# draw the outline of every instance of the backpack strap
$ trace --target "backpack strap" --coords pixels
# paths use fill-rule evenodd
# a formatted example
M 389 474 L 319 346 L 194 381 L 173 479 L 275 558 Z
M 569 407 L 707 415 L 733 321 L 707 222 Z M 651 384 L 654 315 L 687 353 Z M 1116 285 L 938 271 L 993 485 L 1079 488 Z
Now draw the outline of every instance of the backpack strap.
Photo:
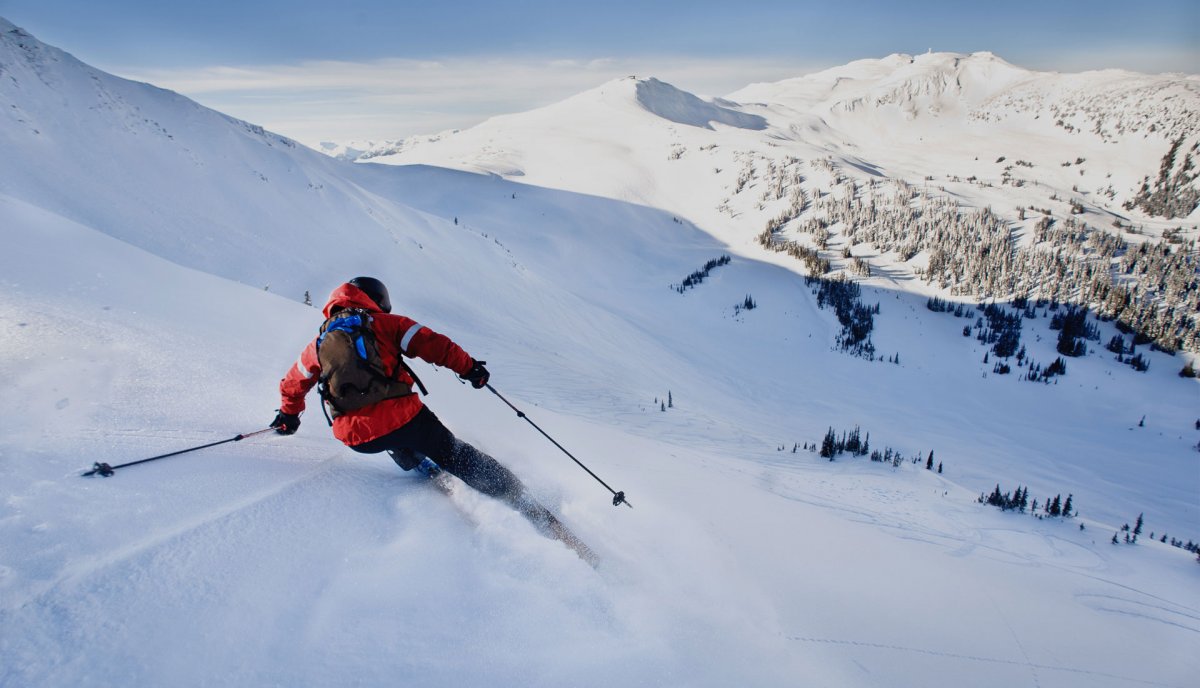
M 403 368 L 413 379 L 416 385 L 421 392 L 423 396 L 428 396 L 428 391 L 413 369 L 403 360 L 403 354 L 400 354 L 399 363 Z

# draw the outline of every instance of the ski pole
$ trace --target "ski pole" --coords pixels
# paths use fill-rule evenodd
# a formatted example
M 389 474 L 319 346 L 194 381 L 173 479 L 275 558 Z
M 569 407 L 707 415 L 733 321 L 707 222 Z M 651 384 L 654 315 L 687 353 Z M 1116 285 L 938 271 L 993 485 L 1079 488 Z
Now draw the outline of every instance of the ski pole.
M 203 449 L 231 442 L 235 442 L 250 437 L 273 431 L 274 427 L 238 435 L 231 438 L 207 444 L 139 460 L 113 466 L 106 463 L 96 462 L 91 470 L 81 474 L 84 478 L 98 473 L 104 477 L 112 476 L 117 469 L 144 463 Z
M 522 411 L 517 408 L 502 395 L 491 384 L 485 384 L 488 389 L 513 410 L 517 413 L 518 417 L 525 420 L 591 476 L 613 494 L 613 506 L 618 506 L 623 503 L 628 507 L 633 508 L 625 497 L 624 492 L 614 490 L 578 459 L 537 425 Z

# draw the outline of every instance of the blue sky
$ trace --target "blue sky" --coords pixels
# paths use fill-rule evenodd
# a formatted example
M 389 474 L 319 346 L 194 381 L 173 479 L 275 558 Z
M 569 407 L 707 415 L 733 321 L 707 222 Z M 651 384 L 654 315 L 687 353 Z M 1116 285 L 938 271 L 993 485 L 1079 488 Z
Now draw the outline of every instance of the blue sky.
M 467 126 L 491 115 L 537 107 L 628 73 L 662 78 L 692 92 L 717 96 L 753 82 L 787 78 L 854 60 L 902 52 L 987 50 L 1026 68 L 1064 71 L 1116 67 L 1148 72 L 1200 70 L 1200 0 L 1109 1 L 1049 0 L 984 3 L 923 0 L 895 2 L 705 0 L 580 3 L 545 0 L 474 1 L 295 0 L 175 2 L 160 0 L 0 0 L 0 15 L 99 68 L 177 90 L 205 104 L 305 141 L 390 138 Z

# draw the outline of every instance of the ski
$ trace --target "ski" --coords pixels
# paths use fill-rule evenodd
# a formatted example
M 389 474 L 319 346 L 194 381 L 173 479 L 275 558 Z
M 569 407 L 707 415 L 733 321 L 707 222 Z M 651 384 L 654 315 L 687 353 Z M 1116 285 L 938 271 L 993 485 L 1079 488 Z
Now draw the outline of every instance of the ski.
M 561 542 L 576 553 L 580 558 L 594 568 L 599 566 L 599 557 L 580 539 L 571 531 L 551 512 L 527 494 L 522 493 L 515 496 L 506 498 L 505 501 L 534 525 L 543 535 Z
M 542 535 L 560 542 L 572 550 L 584 561 L 594 568 L 599 567 L 599 557 L 577 536 L 571 531 L 551 512 L 526 493 L 522 491 L 520 494 L 503 497 L 502 501 L 529 520 Z M 416 469 L 428 478 L 433 487 L 448 497 L 458 506 L 453 497 L 459 487 L 452 476 L 426 457 Z M 464 509 L 460 508 L 467 520 L 473 525 L 478 525 L 477 520 Z
M 449 473 L 438 468 L 430 472 L 424 470 L 420 471 L 427 476 L 431 485 L 448 498 L 454 507 L 471 526 L 478 526 L 479 522 L 473 514 L 458 501 L 454 497 L 458 487 Z

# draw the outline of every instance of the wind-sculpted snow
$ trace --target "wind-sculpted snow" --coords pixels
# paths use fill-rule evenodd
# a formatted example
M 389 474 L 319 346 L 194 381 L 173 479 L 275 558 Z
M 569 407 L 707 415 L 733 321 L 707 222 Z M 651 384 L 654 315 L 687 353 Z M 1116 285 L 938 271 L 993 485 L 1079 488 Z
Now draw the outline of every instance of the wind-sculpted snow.
M 743 129 L 762 130 L 766 128 L 768 122 L 761 116 L 743 113 L 733 109 L 738 105 L 730 101 L 720 101 L 708 102 L 655 79 L 637 80 L 636 95 L 638 103 L 648 111 L 670 121 L 691 126 L 710 129 L 713 122 Z

